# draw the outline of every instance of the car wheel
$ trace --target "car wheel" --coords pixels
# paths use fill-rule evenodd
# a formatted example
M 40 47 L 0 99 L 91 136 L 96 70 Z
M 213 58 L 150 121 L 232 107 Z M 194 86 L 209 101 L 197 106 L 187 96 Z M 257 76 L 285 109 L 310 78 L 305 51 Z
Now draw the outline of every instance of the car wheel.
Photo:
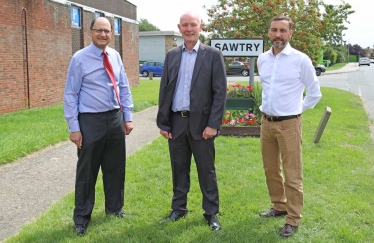
M 248 76 L 249 75 L 249 71 L 248 70 L 244 70 L 241 72 L 242 76 Z
M 149 73 L 147 71 L 143 71 L 142 74 L 143 77 L 148 77 Z
M 321 70 L 320 69 L 316 69 L 316 76 L 320 76 L 321 72 Z

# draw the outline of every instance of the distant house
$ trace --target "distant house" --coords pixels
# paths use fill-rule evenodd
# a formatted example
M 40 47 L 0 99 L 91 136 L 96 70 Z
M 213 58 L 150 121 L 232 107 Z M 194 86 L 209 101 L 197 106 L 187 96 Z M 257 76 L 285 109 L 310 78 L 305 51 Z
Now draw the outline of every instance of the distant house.
M 374 58 L 374 49 L 370 49 L 369 47 L 365 49 L 366 53 L 366 57 L 370 58 Z
M 183 39 L 181 34 L 177 32 L 171 31 L 139 31 L 139 61 L 164 61 L 165 57 L 167 51 L 175 47 L 183 44 Z

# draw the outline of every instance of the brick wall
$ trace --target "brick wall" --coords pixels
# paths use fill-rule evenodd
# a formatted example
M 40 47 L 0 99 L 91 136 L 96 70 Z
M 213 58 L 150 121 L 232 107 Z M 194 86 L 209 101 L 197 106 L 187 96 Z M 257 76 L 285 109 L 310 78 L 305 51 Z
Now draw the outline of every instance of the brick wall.
M 25 107 L 25 94 L 24 53 L 23 37 L 24 33 L 22 25 L 23 23 L 23 14 L 21 5 L 12 3 L 12 0 L 1 4 L 0 21 L 0 28 L 4 33 L 0 39 L 0 44 L 2 51 L 0 58 L 0 113 L 8 112 Z
M 25 0 L 25 7 L 27 10 L 28 30 L 29 69 L 30 99 L 30 108 L 46 106 L 53 104 L 60 103 L 64 87 L 64 81 L 68 65 L 69 57 L 68 52 L 70 55 L 72 46 L 70 32 L 70 22 L 66 21 L 66 16 L 70 14 L 70 9 L 65 5 L 53 3 L 45 0 L 39 0 L 29 1 Z
M 94 13 L 86 11 L 82 11 L 82 29 L 81 27 L 83 41 L 83 45 L 84 47 L 90 45 L 92 41 L 91 39 L 90 32 L 90 25 L 92 21 L 94 18 Z
M 5 3 L 1 6 L 7 14 L 0 14 L 0 28 L 10 30 L 2 37 L 0 42 L 2 47 L 7 47 L 8 56 L 1 55 L 0 68 L 2 71 L 2 75 L 0 83 L 0 94 L 1 98 L 0 105 L 0 114 L 17 110 L 28 108 L 28 101 L 31 108 L 51 105 L 61 102 L 61 93 L 64 87 L 64 78 L 66 74 L 67 66 L 70 57 L 65 53 L 71 53 L 71 36 L 66 34 L 70 32 L 70 22 L 66 22 L 66 17 L 70 14 L 68 6 L 54 3 L 44 0 L 39 0 L 29 1 L 26 0 L 22 1 L 1 1 Z M 26 49 L 27 48 L 28 59 L 26 63 Z M 27 27 L 23 27 L 26 19 Z M 24 32 L 27 31 L 27 39 Z M 28 65 L 28 75 L 27 74 L 27 63 Z
M 121 27 L 122 29 L 121 34 L 122 32 L 122 56 L 125 69 L 128 78 L 131 86 L 139 85 L 139 42 L 138 25 L 122 21 Z
M 90 44 L 89 26 L 94 17 L 94 13 L 82 10 L 82 29 L 76 29 L 77 33 L 72 32 L 70 17 L 70 6 L 48 0 L 2 0 L 0 8 L 0 28 L 4 33 L 0 39 L 2 50 L 0 57 L 0 114 L 29 108 L 42 107 L 63 102 L 63 93 L 68 65 L 73 52 L 72 41 L 74 34 L 81 35 L 81 46 L 86 46 Z M 122 57 L 131 86 L 139 84 L 138 25 L 122 21 Z M 126 3 L 129 7 L 121 12 L 126 12 L 127 16 L 119 15 L 129 18 L 136 15 L 136 7 L 123 0 L 110 0 L 117 5 Z M 92 0 L 88 6 L 98 8 L 92 4 L 105 5 L 103 0 Z M 113 38 L 109 46 L 115 48 L 115 43 Z M 112 11 L 107 7 L 102 10 L 117 14 Z M 25 19 L 28 23 L 25 28 Z M 110 19 L 113 25 L 113 18 Z
M 171 49 L 175 46 L 174 45 L 175 41 L 173 40 L 174 36 L 168 35 L 166 35 L 165 38 L 165 53 L 166 53 Z

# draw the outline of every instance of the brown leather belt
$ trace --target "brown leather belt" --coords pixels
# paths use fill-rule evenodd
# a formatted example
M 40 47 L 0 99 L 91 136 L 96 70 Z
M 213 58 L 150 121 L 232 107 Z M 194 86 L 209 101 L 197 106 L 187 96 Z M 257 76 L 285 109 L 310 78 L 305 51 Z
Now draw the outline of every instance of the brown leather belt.
M 269 121 L 273 122 L 277 122 L 285 120 L 293 119 L 298 117 L 302 114 L 295 115 L 285 116 L 270 116 L 266 114 L 263 114 L 264 118 L 268 120 Z
M 190 116 L 190 111 L 176 111 L 178 112 L 173 112 L 178 114 L 182 116 L 180 117 L 187 118 Z

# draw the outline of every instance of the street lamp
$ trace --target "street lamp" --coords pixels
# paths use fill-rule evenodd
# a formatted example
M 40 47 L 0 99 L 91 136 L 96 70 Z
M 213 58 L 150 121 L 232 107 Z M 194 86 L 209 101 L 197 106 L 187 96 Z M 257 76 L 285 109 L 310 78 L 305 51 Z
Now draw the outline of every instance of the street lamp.
M 348 41 L 342 41 L 344 42 L 344 46 L 346 46 L 347 50 L 347 60 L 346 60 L 348 64 L 349 62 L 349 48 L 347 42 Z
M 347 42 L 347 63 L 349 63 L 349 39 Z

